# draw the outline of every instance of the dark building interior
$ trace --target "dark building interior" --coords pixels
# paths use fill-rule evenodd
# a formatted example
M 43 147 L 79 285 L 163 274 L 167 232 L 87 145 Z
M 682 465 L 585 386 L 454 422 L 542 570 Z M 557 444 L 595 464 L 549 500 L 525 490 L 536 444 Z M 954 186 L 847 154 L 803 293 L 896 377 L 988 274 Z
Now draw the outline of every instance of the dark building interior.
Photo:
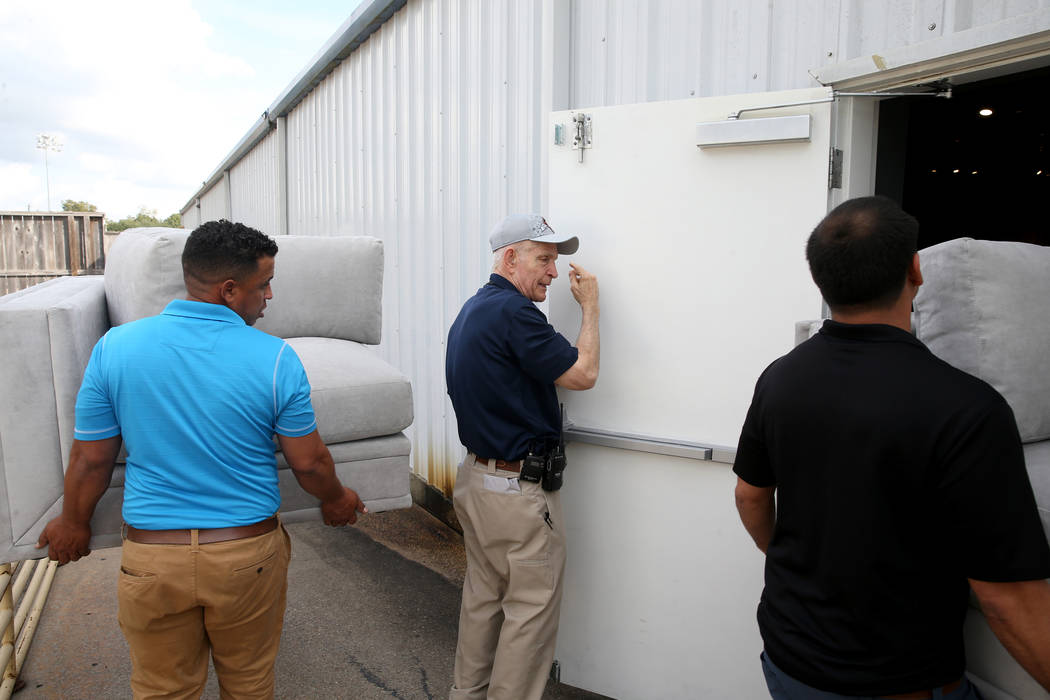
M 880 103 L 875 192 L 892 198 L 920 221 L 919 249 L 947 240 L 965 236 L 985 240 L 1012 240 L 1050 246 L 1050 160 L 1047 153 L 1047 133 L 1050 129 L 1050 69 L 1041 69 L 953 87 L 951 99 L 924 96 L 891 98 Z

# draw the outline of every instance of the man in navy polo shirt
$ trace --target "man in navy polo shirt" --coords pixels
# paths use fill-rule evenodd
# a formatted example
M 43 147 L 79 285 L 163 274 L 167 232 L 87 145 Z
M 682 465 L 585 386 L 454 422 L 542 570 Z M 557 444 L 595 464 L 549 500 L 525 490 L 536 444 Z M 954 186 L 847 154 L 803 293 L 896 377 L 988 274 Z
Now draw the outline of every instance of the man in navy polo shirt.
M 495 260 L 490 280 L 465 304 L 449 332 L 446 361 L 447 388 L 457 416 L 460 439 L 469 451 L 457 474 L 453 503 L 463 529 L 467 559 L 451 700 L 538 700 L 542 695 L 554 655 L 565 557 L 564 530 L 559 493 L 522 478 L 522 461 L 528 455 L 546 455 L 559 443 L 561 420 L 555 386 L 579 390 L 593 387 L 599 374 L 598 291 L 596 276 L 570 262 L 570 288 L 583 313 L 576 347 L 554 329 L 533 302 L 542 302 L 557 273 L 556 257 L 577 251 L 578 238 L 557 235 L 539 214 L 509 215 L 493 229 L 489 239 Z
M 317 433 L 306 374 L 296 354 L 283 340 L 251 328 L 266 307 L 275 266 L 276 242 L 243 224 L 219 221 L 204 223 L 189 236 L 182 257 L 187 299 L 171 301 L 161 314 L 113 328 L 95 345 L 76 403 L 75 437 L 66 478 L 63 512 L 46 526 L 37 547 L 49 546 L 49 556 L 63 564 L 89 554 L 90 518 L 109 483 L 122 442 L 127 448 L 123 511 L 125 534 L 118 591 L 119 621 L 133 657 L 131 683 L 135 697 L 198 697 L 205 686 L 210 649 L 223 697 L 273 698 L 276 657 L 285 607 L 290 541 L 276 514 L 280 504 L 273 438 L 275 434 L 299 485 L 318 499 L 326 525 L 351 525 L 365 509 L 357 494 L 339 483 L 331 456 Z
M 830 700 L 859 697 L 972 700 L 981 697 L 964 675 L 963 625 L 971 587 L 993 629 L 1010 652 L 1045 688 L 1050 689 L 1050 590 L 1050 554 L 1024 464 L 1020 439 L 1011 408 L 990 385 L 939 360 L 910 331 L 910 306 L 923 279 L 916 250 L 918 222 L 885 197 L 863 197 L 840 204 L 812 232 L 806 250 L 812 275 L 833 315 L 815 336 L 769 366 L 758 380 L 741 435 L 735 463 L 737 508 L 747 530 L 766 557 L 765 586 L 758 609 L 758 623 L 765 647 L 760 659 L 771 695 L 775 700 Z

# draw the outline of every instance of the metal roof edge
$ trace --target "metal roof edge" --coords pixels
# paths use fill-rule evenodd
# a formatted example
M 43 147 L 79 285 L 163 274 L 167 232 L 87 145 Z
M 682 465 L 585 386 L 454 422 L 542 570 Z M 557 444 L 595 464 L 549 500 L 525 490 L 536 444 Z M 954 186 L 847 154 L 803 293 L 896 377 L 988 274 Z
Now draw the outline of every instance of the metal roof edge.
M 386 22 L 394 13 L 406 4 L 408 0 L 365 0 L 330 38 L 309 63 L 292 81 L 202 184 L 181 209 L 180 213 L 192 207 L 197 200 L 220 180 L 225 172 L 233 166 L 263 138 L 269 133 L 277 118 L 285 116 L 343 60 L 355 50 Z
M 291 83 L 274 102 L 267 111 L 274 118 L 286 116 L 305 96 L 373 33 L 379 29 L 394 13 L 406 4 L 408 0 L 365 0 L 332 36 L 314 57 L 310 63 Z
M 197 190 L 180 210 L 180 214 L 193 206 L 197 199 L 212 188 L 223 176 L 225 172 L 234 165 L 269 132 L 272 124 L 268 114 L 264 112 L 253 126 L 223 160 L 219 166 L 204 180 L 201 187 Z
M 837 89 L 884 89 L 942 77 L 947 73 L 977 69 L 988 63 L 1008 58 L 1014 59 L 1047 53 L 1050 47 L 1050 10 L 1042 9 L 989 24 L 975 27 L 907 46 L 890 47 L 878 54 L 865 55 L 844 62 L 829 64 L 810 70 L 810 74 L 822 85 L 833 85 Z

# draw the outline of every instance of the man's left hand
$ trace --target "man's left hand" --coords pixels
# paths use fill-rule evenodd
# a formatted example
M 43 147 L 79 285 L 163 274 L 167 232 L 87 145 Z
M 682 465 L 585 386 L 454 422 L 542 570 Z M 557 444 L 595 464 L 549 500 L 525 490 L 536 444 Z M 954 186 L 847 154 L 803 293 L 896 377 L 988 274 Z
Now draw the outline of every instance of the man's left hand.
M 68 522 L 60 515 L 48 523 L 40 536 L 36 545 L 37 550 L 47 546 L 49 558 L 56 561 L 61 565 L 71 561 L 75 561 L 90 554 L 89 542 L 91 535 L 90 525 L 84 524 L 77 524 Z

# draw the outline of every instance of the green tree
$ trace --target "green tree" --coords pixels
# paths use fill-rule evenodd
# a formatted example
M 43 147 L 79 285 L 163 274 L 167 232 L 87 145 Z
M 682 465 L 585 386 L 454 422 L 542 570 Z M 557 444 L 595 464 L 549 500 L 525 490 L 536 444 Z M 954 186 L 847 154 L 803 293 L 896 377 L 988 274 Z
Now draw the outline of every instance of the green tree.
M 172 215 L 163 220 L 159 219 L 156 210 L 141 208 L 137 215 L 128 217 L 115 221 L 111 221 L 107 222 L 107 230 L 119 232 L 129 228 L 144 227 L 164 227 L 177 228 L 181 227 L 181 216 L 177 213 Z
M 62 211 L 79 212 L 96 212 L 98 207 L 85 201 L 78 201 L 67 199 L 62 202 Z

